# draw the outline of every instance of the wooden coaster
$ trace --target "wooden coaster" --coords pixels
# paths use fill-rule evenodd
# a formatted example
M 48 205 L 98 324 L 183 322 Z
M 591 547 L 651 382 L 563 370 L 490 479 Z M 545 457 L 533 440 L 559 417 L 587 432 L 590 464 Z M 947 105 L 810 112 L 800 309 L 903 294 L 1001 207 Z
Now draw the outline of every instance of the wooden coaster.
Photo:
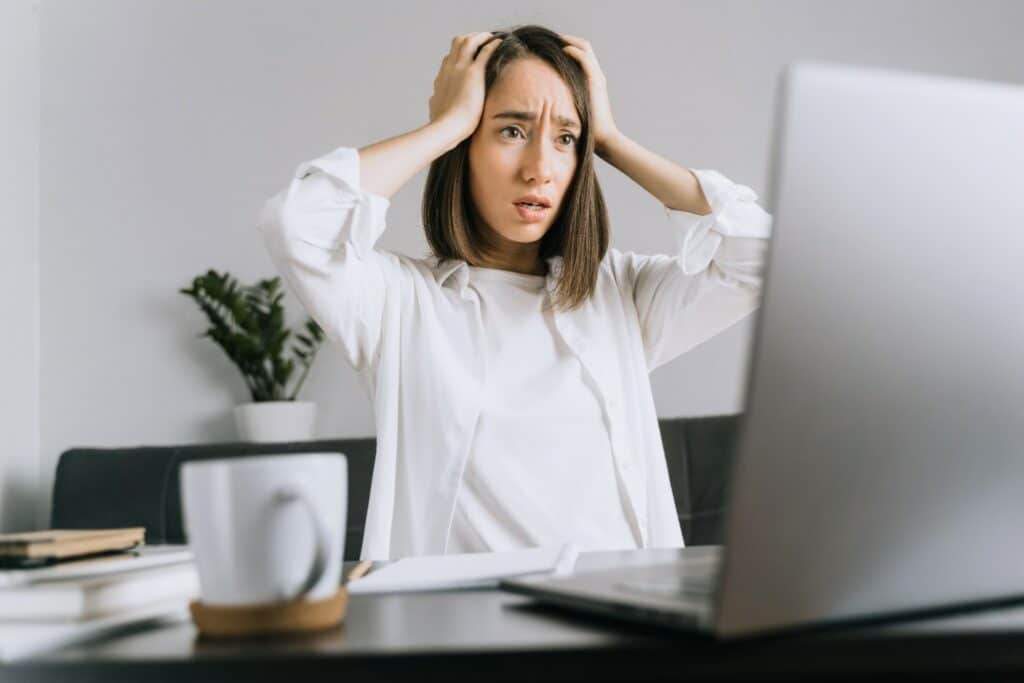
M 348 593 L 343 586 L 334 596 L 316 601 L 301 600 L 284 603 L 249 606 L 224 606 L 206 605 L 194 600 L 190 605 L 191 618 L 203 636 L 230 637 L 283 633 L 309 632 L 323 630 L 339 624 L 343 619 L 347 607 Z

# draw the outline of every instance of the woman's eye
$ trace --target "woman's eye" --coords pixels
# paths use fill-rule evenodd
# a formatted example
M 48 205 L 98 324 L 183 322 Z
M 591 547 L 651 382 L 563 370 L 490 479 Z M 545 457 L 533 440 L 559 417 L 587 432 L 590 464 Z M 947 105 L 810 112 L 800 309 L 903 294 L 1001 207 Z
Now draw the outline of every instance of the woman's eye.
M 562 134 L 558 139 L 564 141 L 563 144 L 568 144 L 575 145 L 577 142 L 576 136 L 569 134 Z M 499 132 L 503 134 L 510 131 L 520 135 L 522 134 L 521 130 L 516 127 L 505 127 Z

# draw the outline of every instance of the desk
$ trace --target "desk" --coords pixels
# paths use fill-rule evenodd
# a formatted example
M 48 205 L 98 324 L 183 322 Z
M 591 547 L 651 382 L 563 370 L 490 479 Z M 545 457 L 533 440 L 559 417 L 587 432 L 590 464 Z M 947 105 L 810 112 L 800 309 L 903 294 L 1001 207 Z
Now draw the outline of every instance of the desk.
M 78 646 L 0 668 L 2 681 L 235 681 L 268 680 L 352 682 L 406 680 L 492 681 L 507 680 L 730 680 L 807 677 L 814 680 L 873 678 L 883 671 L 922 676 L 931 680 L 960 678 L 967 673 L 983 674 L 986 680 L 1024 676 L 1024 605 L 933 620 L 848 629 L 781 638 L 721 643 L 706 637 L 572 614 L 532 603 L 528 598 L 493 590 L 465 590 L 457 592 L 351 596 L 344 626 L 314 636 L 230 642 L 198 640 L 190 622 L 126 634 L 104 642 Z M 595 568 L 619 561 L 662 562 L 700 548 L 619 553 L 586 553 L 580 556 L 579 569 Z

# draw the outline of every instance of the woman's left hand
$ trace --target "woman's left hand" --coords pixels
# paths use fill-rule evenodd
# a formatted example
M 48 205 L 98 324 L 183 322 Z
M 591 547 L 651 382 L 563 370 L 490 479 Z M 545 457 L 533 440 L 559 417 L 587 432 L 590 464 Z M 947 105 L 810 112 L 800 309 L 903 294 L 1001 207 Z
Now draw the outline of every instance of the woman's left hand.
M 601 154 L 607 144 L 618 131 L 612 116 L 607 90 L 607 83 L 596 56 L 589 42 L 580 38 L 564 34 L 557 34 L 569 44 L 562 49 L 579 62 L 587 76 L 591 107 L 591 124 L 597 153 Z

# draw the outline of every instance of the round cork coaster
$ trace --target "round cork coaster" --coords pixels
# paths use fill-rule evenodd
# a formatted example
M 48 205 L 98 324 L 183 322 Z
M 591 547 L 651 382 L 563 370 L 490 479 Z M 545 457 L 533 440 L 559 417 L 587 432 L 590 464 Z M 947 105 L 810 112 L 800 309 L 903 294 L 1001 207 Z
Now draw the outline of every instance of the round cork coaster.
M 250 636 L 281 633 L 312 632 L 334 627 L 343 620 L 348 600 L 347 590 L 342 587 L 334 596 L 319 600 L 300 600 L 282 603 L 247 606 L 225 606 L 205 605 L 199 601 L 193 601 L 190 605 L 191 618 L 203 636 L 222 637 Z

